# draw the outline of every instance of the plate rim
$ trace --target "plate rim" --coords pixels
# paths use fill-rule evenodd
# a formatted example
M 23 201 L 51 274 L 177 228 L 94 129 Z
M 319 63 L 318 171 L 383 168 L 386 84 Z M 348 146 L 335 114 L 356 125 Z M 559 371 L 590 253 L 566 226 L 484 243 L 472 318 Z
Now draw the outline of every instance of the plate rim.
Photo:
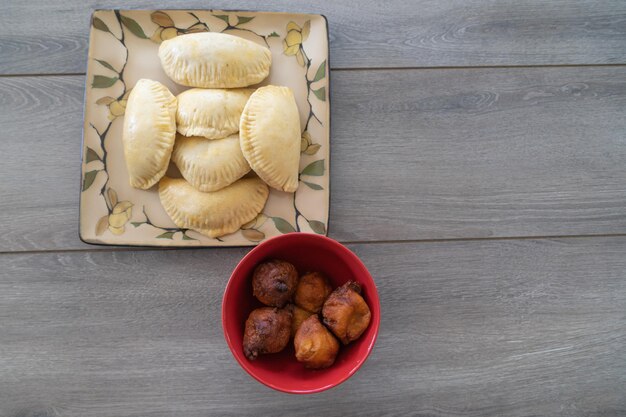
M 78 236 L 80 241 L 86 244 L 96 246 L 110 246 L 124 248 L 165 248 L 184 249 L 213 248 L 239 248 L 254 247 L 274 237 L 269 237 L 260 242 L 251 242 L 245 245 L 239 244 L 230 244 L 212 245 L 204 243 L 196 244 L 192 243 L 185 245 L 173 245 L 163 240 L 163 244 L 149 243 L 114 243 L 101 240 L 97 238 L 90 239 L 83 236 L 82 223 L 83 210 L 82 203 L 82 172 L 85 161 L 85 116 L 87 108 L 87 97 L 89 86 L 89 80 L 87 76 L 89 64 L 89 55 L 92 49 L 93 35 L 92 21 L 97 12 L 124 11 L 146 12 L 157 11 L 179 11 L 183 12 L 196 11 L 212 12 L 217 11 L 232 13 L 240 12 L 282 15 L 297 15 L 321 17 L 325 25 L 327 49 L 326 60 L 328 69 L 327 78 L 328 104 L 328 156 L 327 160 L 328 172 L 328 198 L 326 206 L 327 219 L 325 233 L 320 235 L 328 237 L 330 228 L 331 218 L 330 214 L 332 201 L 331 190 L 331 138 L 332 116 L 331 108 L 332 98 L 330 48 L 330 36 L 328 19 L 325 14 L 307 13 L 266 11 L 239 9 L 213 9 L 191 8 L 109 8 L 97 8 L 92 11 L 89 20 L 89 38 L 87 54 L 88 58 L 85 63 L 85 85 L 83 97 L 80 155 L 78 194 Z M 284 235 L 282 232 L 279 236 Z

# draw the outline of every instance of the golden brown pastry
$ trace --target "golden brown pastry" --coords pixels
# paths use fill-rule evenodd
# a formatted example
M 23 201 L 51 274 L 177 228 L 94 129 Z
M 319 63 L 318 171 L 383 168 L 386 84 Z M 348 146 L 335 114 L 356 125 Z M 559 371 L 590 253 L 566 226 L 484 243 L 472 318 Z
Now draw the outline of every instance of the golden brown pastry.
M 210 237 L 217 237 L 235 232 L 244 224 L 255 218 L 262 210 L 269 195 L 269 189 L 260 179 L 255 177 L 251 178 L 245 177 L 224 188 L 217 191 L 204 193 L 196 189 L 185 180 L 165 177 L 159 182 L 159 198 L 166 212 L 178 227 L 192 229 Z
M 165 73 L 176 83 L 187 86 L 209 88 L 230 88 L 245 87 L 260 82 L 268 76 L 271 64 L 271 53 L 269 48 L 239 37 L 221 33 L 203 32 L 183 35 L 162 42 L 159 48 L 158 55 Z
M 359 338 L 368 326 L 371 318 L 371 313 L 368 306 L 360 294 L 361 290 L 360 285 L 354 281 L 350 281 L 332 292 L 323 305 L 322 312 L 324 323 L 341 341 L 345 345 Z
M 333 364 L 339 350 L 339 344 L 333 335 L 321 324 L 317 315 L 312 315 L 304 321 L 296 333 L 294 342 L 296 358 L 299 362 L 303 362 L 305 367 L 313 369 L 327 368 Z
M 168 167 L 175 139 L 176 128 L 175 117 L 177 103 L 176 99 L 165 86 L 156 81 L 145 79 L 140 79 L 133 88 L 129 96 L 124 119 L 122 138 L 123 148 L 131 186 L 140 189 L 149 189 L 162 178 Z
M 186 137 L 178 133 L 172 154 L 171 159 L 176 165 L 185 179 L 198 190 L 204 192 L 210 192 L 219 190 L 238 180 L 251 170 L 241 151 L 238 134 L 221 139 L 209 140 L 202 137 Z
M 240 117 L 247 101 L 254 90 L 250 89 L 206 89 L 194 88 L 185 91 L 177 96 L 178 104 L 176 114 L 176 128 L 179 133 L 185 136 L 200 136 L 209 139 L 221 139 L 238 132 L 239 128 Z
M 280 191 L 293 192 L 299 187 L 299 169 L 301 138 L 299 111 L 292 91 L 287 87 L 269 85 L 257 89 L 250 97 L 243 111 L 240 122 L 240 138 L 243 154 L 253 170 L 270 186 Z
M 307 310 L 312 313 L 319 313 L 328 295 L 332 292 L 332 288 L 324 275 L 318 272 L 311 272 L 304 274 L 300 279 L 295 294 L 294 300 L 296 305 L 303 309 Z
M 256 298 L 264 304 L 276 307 L 282 307 L 288 303 L 292 298 L 297 286 L 298 278 L 298 273 L 294 266 L 288 262 L 280 260 L 271 260 L 260 264 L 255 268 L 252 281 L 253 287 L 253 293 Z
M 245 356 L 250 360 L 255 360 L 259 354 L 277 353 L 284 349 L 290 339 L 290 332 L 291 326 L 292 314 L 289 310 L 269 307 L 264 307 L 252 311 L 246 321 L 243 342 L 243 348 Z
M 291 330 L 291 337 L 294 337 L 297 331 L 303 322 L 313 314 L 310 312 L 301 308 L 294 304 L 288 306 L 293 315 Z

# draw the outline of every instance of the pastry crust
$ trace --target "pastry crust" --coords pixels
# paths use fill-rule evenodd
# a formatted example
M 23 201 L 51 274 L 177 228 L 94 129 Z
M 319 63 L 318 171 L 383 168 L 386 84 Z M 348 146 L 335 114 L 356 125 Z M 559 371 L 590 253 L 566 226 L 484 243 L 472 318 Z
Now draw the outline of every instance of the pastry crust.
M 269 194 L 269 189 L 258 177 L 244 178 L 218 191 L 206 193 L 200 192 L 183 179 L 176 179 L 165 177 L 159 182 L 159 196 L 164 209 L 178 227 L 192 229 L 213 238 L 232 233 L 238 230 L 240 226 L 252 220 L 262 211 Z
M 244 107 L 254 89 L 208 89 L 194 88 L 183 92 L 177 96 L 178 105 L 176 115 L 177 131 L 184 136 L 200 136 L 210 139 L 221 139 L 238 132 L 240 119 Z
M 362 289 L 359 284 L 353 281 L 348 282 L 334 290 L 326 300 L 322 308 L 323 322 L 345 346 L 346 345 L 359 338 L 369 325 L 371 318 L 371 312 L 367 304 L 360 294 Z
M 312 313 L 319 313 L 326 299 L 333 290 L 327 278 L 322 273 L 316 272 L 306 272 L 300 279 L 294 295 L 294 301 L 297 306 Z
M 233 183 L 250 171 L 250 167 L 243 156 L 239 142 L 239 135 L 235 134 L 223 139 L 209 140 L 199 137 L 185 137 L 178 134 L 172 155 L 172 160 L 177 166 L 186 180 L 199 191 L 206 192 L 216 191 Z
M 280 352 L 286 347 L 290 339 L 290 323 L 292 319 L 292 313 L 288 310 L 269 307 L 262 307 L 252 311 L 246 321 L 243 340 L 243 348 L 245 356 L 251 361 L 256 359 L 259 355 Z
M 233 88 L 244 87 L 259 83 L 268 76 L 271 64 L 271 53 L 269 49 L 253 42 L 236 36 L 220 33 L 204 32 L 182 35 L 165 41 L 161 43 L 158 54 L 163 68 L 167 75 L 174 81 L 185 86 L 209 88 Z
M 132 187 L 143 189 L 148 189 L 160 180 L 167 170 L 175 139 L 176 127 L 175 123 L 176 99 L 165 86 L 156 81 L 141 78 L 136 84 L 129 95 L 125 113 L 122 139 L 126 163 L 129 175 L 129 182 Z
M 314 314 L 302 322 L 295 334 L 294 343 L 296 358 L 299 362 L 303 362 L 306 368 L 315 369 L 320 369 L 329 367 L 334 363 L 340 347 L 338 342 L 332 334 L 320 322 L 318 316 Z
M 274 259 L 258 264 L 254 270 L 252 280 L 253 295 L 264 304 L 269 306 L 282 307 L 291 300 L 295 292 L 298 282 L 298 273 L 295 267 L 290 263 L 285 260 Z
M 270 186 L 281 191 L 294 192 L 298 187 L 298 182 L 301 134 L 299 114 L 293 93 L 288 87 L 270 85 L 260 88 L 253 93 L 247 103 L 242 114 L 240 124 L 240 137 L 243 154 L 253 170 Z

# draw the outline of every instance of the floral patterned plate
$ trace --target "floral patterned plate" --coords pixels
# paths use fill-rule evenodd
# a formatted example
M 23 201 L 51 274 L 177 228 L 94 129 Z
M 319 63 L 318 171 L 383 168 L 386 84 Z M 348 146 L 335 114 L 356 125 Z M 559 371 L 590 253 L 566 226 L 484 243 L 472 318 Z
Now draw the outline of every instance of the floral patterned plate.
M 235 246 L 254 245 L 267 238 L 294 231 L 326 234 L 329 209 L 329 101 L 328 32 L 326 19 L 320 15 L 208 10 L 97 10 L 92 15 L 85 99 L 80 207 L 80 238 L 86 243 L 116 245 L 169 246 Z M 300 112 L 302 132 L 301 149 L 300 184 L 296 193 L 284 193 L 272 189 L 263 213 L 235 233 L 215 239 L 210 238 L 191 230 L 178 228 L 166 214 L 160 203 L 156 187 L 146 191 L 130 188 L 124 159 L 121 138 L 124 111 L 129 93 L 139 79 L 148 78 L 160 81 L 176 95 L 186 89 L 170 80 L 162 70 L 157 54 L 159 44 L 164 40 L 183 34 L 204 31 L 223 32 L 248 39 L 271 48 L 273 62 L 270 75 L 262 84 L 284 85 L 293 89 Z M 170 165 L 167 176 L 181 176 L 174 165 Z

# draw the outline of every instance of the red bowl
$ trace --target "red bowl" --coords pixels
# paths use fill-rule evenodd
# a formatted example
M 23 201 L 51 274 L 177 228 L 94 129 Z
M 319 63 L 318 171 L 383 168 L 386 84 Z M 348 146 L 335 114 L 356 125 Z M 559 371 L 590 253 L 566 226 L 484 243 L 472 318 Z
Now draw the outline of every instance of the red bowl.
M 226 341 L 236 360 L 254 378 L 271 388 L 288 393 L 304 394 L 320 392 L 342 383 L 354 374 L 367 359 L 376 341 L 380 322 L 380 309 L 378 293 L 374 281 L 366 268 L 354 253 L 339 243 L 327 237 L 304 233 L 290 233 L 267 240 L 250 251 L 239 263 L 233 272 L 225 289 L 222 306 L 222 324 Z M 335 362 L 331 367 L 321 370 L 309 370 L 296 360 L 292 341 L 281 353 L 263 355 L 254 361 L 248 360 L 244 355 L 242 346 L 245 321 L 252 310 L 263 305 L 253 297 L 251 280 L 253 271 L 256 265 L 268 259 L 281 259 L 292 263 L 301 275 L 307 271 L 318 271 L 327 275 L 334 289 L 349 280 L 357 281 L 362 286 L 362 295 L 371 310 L 371 323 L 359 339 L 346 346 L 342 346 Z

